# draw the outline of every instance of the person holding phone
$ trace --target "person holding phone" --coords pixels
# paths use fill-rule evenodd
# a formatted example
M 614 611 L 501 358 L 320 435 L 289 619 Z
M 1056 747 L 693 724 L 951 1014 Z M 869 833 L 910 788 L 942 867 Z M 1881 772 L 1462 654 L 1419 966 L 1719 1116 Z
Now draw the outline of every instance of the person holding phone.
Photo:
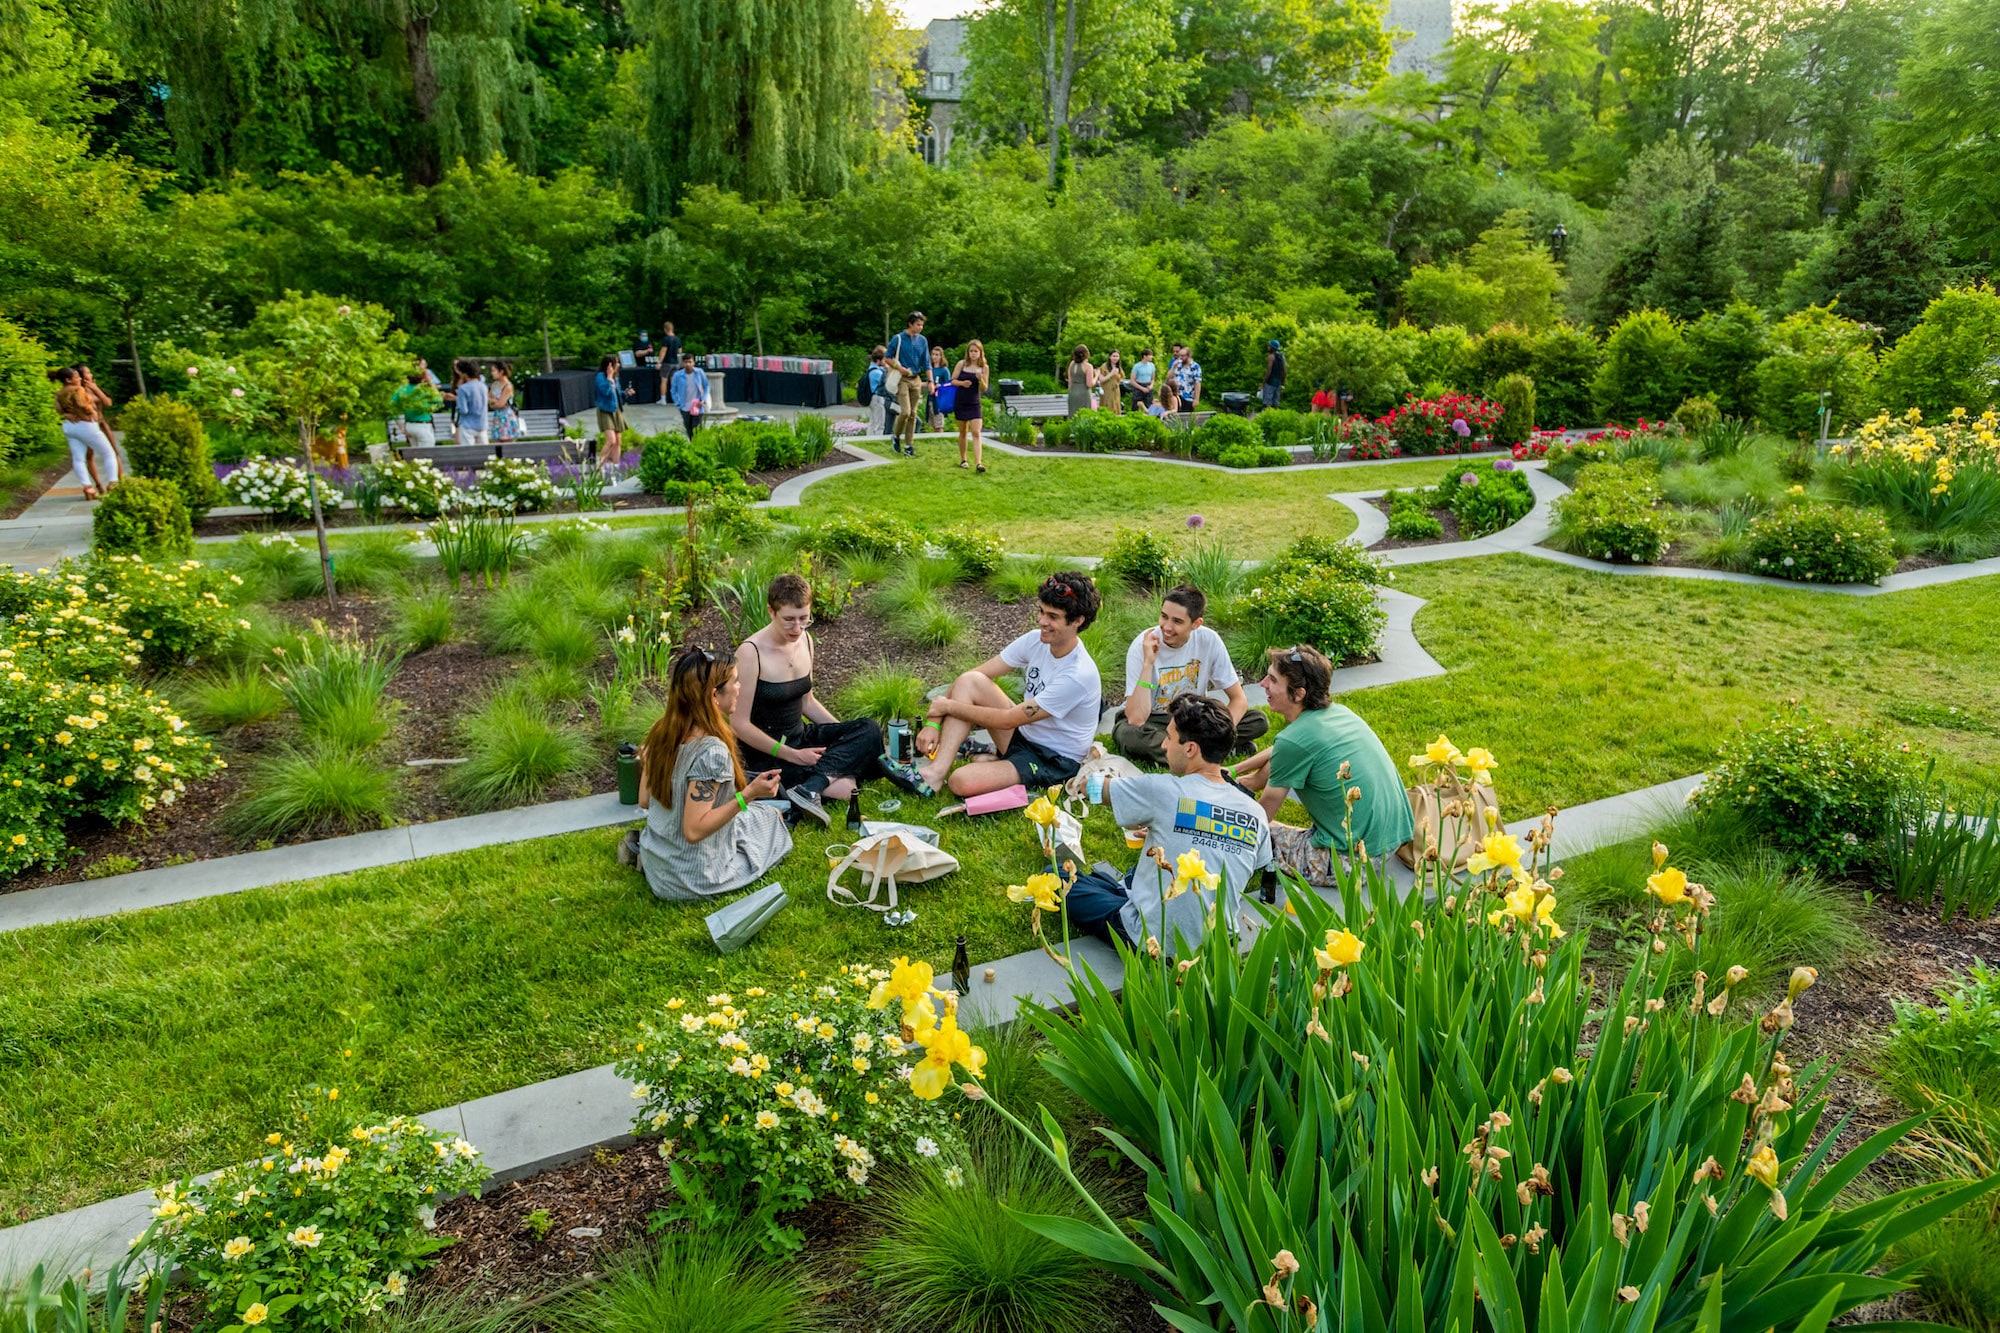
M 781 811 L 758 803 L 778 796 L 781 771 L 774 767 L 747 780 L 734 746 L 730 720 L 740 691 L 734 660 L 728 653 L 690 647 L 671 666 L 665 711 L 641 745 L 640 808 L 646 811 L 645 828 L 627 835 L 618 849 L 621 863 L 638 863 L 654 896 L 668 901 L 695 901 L 731 893 L 761 878 L 791 851 L 792 841 Z

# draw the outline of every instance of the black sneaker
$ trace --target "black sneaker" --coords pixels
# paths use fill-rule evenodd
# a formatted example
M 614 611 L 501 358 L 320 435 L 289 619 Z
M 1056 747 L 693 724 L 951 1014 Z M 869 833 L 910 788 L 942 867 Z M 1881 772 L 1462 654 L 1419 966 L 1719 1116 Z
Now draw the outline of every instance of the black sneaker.
M 794 787 L 784 793 L 787 799 L 800 811 L 818 820 L 823 826 L 830 827 L 831 819 L 818 795 L 806 790 L 802 787 Z

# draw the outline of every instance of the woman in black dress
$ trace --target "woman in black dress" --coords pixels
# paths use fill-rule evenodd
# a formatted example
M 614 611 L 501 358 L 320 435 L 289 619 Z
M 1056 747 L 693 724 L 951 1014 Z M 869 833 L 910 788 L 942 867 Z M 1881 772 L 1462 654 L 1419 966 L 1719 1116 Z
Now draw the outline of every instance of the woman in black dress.
M 952 382 L 956 388 L 954 408 L 960 454 L 959 468 L 967 467 L 967 444 L 969 431 L 971 446 L 971 462 L 978 473 L 984 474 L 982 396 L 987 386 L 989 373 L 982 342 L 974 338 L 968 343 L 964 356 L 953 369 Z

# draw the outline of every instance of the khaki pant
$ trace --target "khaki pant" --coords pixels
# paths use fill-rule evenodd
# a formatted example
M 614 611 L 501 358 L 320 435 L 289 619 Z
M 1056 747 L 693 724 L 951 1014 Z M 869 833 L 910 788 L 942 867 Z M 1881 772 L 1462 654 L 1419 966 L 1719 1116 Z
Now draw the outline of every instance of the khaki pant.
M 896 425 L 896 434 L 905 440 L 909 448 L 914 449 L 914 437 L 925 407 L 926 392 L 922 380 L 906 373 L 897 389 L 898 413 Z

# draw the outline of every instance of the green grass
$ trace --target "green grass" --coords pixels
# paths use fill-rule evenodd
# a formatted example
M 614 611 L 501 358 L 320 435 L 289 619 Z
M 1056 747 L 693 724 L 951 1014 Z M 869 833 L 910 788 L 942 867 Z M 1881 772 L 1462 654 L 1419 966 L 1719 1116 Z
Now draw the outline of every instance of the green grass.
M 285 709 L 286 700 L 261 668 L 240 663 L 222 665 L 211 672 L 176 683 L 166 692 L 197 726 L 211 731 L 254 724 L 275 717 Z
M 1987 628 L 2000 618 L 2000 581 L 1990 578 L 1869 598 L 1692 581 L 1626 577 L 1556 568 L 1529 556 L 1509 556 L 1397 570 L 1394 587 L 1432 600 L 1416 617 L 1415 633 L 1448 674 L 1343 696 L 1377 731 L 1399 762 L 1442 731 L 1461 747 L 1484 745 L 1501 761 L 1495 780 L 1508 817 L 1587 800 L 1702 771 L 1735 727 L 1759 724 L 1793 698 L 1842 725 L 1874 724 L 1937 753 L 1941 778 L 1966 784 L 1991 771 L 1991 748 L 1978 734 L 1895 723 L 1903 700 L 1945 698 L 1977 716 L 2000 716 L 2000 647 Z
M 581 1288 L 556 1303 L 548 1325 L 559 1333 L 799 1333 L 824 1326 L 814 1313 L 812 1294 L 796 1264 L 781 1264 L 760 1254 L 750 1236 L 706 1228 L 692 1232 L 668 1232 L 617 1261 L 603 1280 Z
M 385 827 L 395 822 L 397 797 L 394 774 L 374 758 L 345 746 L 322 742 L 302 748 L 284 747 L 253 762 L 244 797 L 229 811 L 226 822 L 234 833 L 247 840 L 305 835 L 324 836 Z
M 450 594 L 441 588 L 415 592 L 398 599 L 395 606 L 393 635 L 397 643 L 407 651 L 422 651 L 450 641 L 455 631 L 455 610 Z
M 905 953 L 947 971 L 954 935 L 965 934 L 975 962 L 1030 948 L 1026 913 L 1004 895 L 1039 865 L 1028 824 L 1007 815 L 976 823 L 945 821 L 946 842 L 965 869 L 905 895 L 919 916 L 912 927 L 889 931 L 875 914 L 835 907 L 824 899 L 825 846 L 849 840 L 843 829 L 803 828 L 774 878 L 790 888 L 792 902 L 745 951 L 718 957 L 696 907 L 655 902 L 637 873 L 615 864 L 616 829 L 544 839 L 104 919 L 12 932 L 0 961 L 0 1216 L 28 1218 L 74 1207 L 246 1154 L 285 1110 L 287 1091 L 320 1081 L 374 1110 L 421 1112 L 607 1062 L 638 1021 L 675 993 L 756 984 L 776 975 Z M 1120 859 L 1123 839 L 1107 818 L 1086 822 L 1086 855 Z M 930 824 L 943 801 L 904 797 L 895 818 Z M 896 793 L 879 783 L 863 794 L 867 814 Z
M 41 495 L 40 473 L 68 459 L 67 446 L 58 439 L 26 454 L 0 461 L 0 511 L 24 501 L 31 502 Z
M 468 762 L 455 768 L 446 782 L 458 797 L 477 808 L 489 809 L 541 801 L 555 784 L 580 771 L 589 761 L 589 745 L 580 730 L 550 719 L 544 699 L 537 696 L 537 682 L 531 681 L 525 689 L 498 692 L 458 725 Z
M 955 468 L 956 456 L 932 448 L 915 459 L 829 478 L 808 488 L 805 507 L 815 517 L 880 513 L 964 515 L 999 534 L 1011 550 L 1066 555 L 1101 555 L 1114 525 L 1121 523 L 1170 535 L 1185 534 L 1188 515 L 1203 514 L 1206 535 L 1226 541 L 1241 559 L 1271 555 L 1305 532 L 1340 537 L 1354 530 L 1355 518 L 1345 507 L 1326 498 L 1330 493 L 1430 484 L 1453 466 L 1448 460 L 1429 460 L 1336 470 L 1223 473 L 1137 460 L 990 454 L 986 477 L 968 476 Z

